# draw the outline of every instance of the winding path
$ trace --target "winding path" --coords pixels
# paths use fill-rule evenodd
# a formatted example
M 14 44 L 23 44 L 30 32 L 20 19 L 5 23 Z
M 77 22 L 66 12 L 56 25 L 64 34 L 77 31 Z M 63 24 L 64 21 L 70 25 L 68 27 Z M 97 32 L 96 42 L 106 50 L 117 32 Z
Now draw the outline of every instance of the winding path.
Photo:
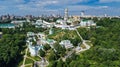
M 44 58 L 39 55 L 37 56 L 41 58 L 41 61 L 40 62 L 36 62 L 37 65 L 38 63 L 40 67 L 45 67 L 49 65 L 49 62 Z
M 23 63 L 21 67 L 25 67 L 25 61 L 27 56 L 28 48 L 27 48 L 25 52 Z
M 28 64 L 25 64 L 26 58 L 28 58 L 34 61 L 35 62 L 37 60 L 32 59 L 32 58 L 27 56 L 28 49 L 27 47 L 25 53 L 23 63 L 21 66 L 22 67 L 28 66 L 33 64 L 32 63 Z
M 82 37 L 79 33 L 77 29 L 75 29 L 75 30 L 82 41 L 82 44 L 84 44 L 86 48 L 85 49 L 81 48 L 81 49 L 76 51 L 77 54 L 78 52 L 78 54 L 83 51 L 90 49 L 90 46 L 85 42 L 89 42 L 88 41 L 83 39 Z M 64 62 L 66 58 L 67 58 L 74 52 L 75 48 L 73 48 L 72 51 L 68 52 L 66 56 L 61 59 L 63 60 Z M 78 45 L 78 47 L 79 47 L 79 46 Z M 77 47 L 76 46 L 76 48 L 77 48 Z
M 76 28 L 75 30 L 82 41 L 82 44 L 84 44 L 86 48 L 84 49 L 80 48 L 82 49 L 76 53 L 78 53 L 82 51 L 84 51 L 90 49 L 90 47 L 86 42 L 86 40 L 84 40 Z

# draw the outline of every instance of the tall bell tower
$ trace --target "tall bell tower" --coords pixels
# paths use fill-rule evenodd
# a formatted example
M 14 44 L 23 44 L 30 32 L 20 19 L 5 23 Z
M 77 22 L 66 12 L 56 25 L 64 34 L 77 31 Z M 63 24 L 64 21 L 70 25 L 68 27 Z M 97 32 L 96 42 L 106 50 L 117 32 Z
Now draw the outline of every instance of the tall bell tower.
M 65 11 L 64 20 L 67 21 L 68 19 L 68 8 L 66 8 Z

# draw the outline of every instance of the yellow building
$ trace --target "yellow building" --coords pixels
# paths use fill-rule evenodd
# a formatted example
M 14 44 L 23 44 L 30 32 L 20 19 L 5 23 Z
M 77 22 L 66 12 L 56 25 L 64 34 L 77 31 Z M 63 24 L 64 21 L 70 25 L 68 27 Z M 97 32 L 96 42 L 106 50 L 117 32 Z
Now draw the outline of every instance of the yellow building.
M 72 16 L 72 17 L 74 20 L 75 21 L 80 21 L 80 16 Z

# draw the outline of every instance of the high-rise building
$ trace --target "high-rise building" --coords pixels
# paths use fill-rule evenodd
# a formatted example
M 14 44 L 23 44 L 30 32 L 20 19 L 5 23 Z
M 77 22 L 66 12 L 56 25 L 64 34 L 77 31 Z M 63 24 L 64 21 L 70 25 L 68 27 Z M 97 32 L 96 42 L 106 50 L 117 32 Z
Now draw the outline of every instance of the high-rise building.
M 65 11 L 64 20 L 67 21 L 68 19 L 68 8 L 66 8 Z
M 104 13 L 104 17 L 107 17 L 109 15 L 105 14 Z
M 84 15 L 84 11 L 81 11 L 81 17 L 84 17 L 85 13 Z

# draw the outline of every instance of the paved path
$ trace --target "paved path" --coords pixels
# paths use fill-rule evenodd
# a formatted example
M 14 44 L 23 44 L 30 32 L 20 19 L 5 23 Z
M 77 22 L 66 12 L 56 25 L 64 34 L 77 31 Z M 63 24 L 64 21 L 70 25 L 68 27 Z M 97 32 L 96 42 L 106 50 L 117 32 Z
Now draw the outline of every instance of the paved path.
M 82 44 L 84 44 L 86 48 L 85 49 L 81 48 L 81 49 L 76 51 L 76 53 L 79 53 L 86 50 L 90 49 L 90 46 L 85 42 L 89 42 L 88 41 L 83 39 L 81 35 L 79 33 L 77 29 L 75 29 L 75 30 L 82 41 Z M 72 51 L 69 51 L 66 56 L 61 59 L 64 61 L 65 61 L 65 59 L 69 57 L 70 55 L 71 57 L 71 55 L 75 50 L 75 48 L 73 48 Z M 78 47 L 79 47 L 79 46 L 78 45 Z M 76 48 L 77 48 L 77 47 L 76 46 Z
M 71 54 L 75 51 L 71 50 L 73 51 L 69 51 L 65 57 L 65 59 L 69 57 L 70 55 L 71 57 Z
M 26 66 L 31 66 L 33 64 L 31 63 L 27 64 L 24 65 Z
M 67 53 L 68 54 L 63 57 L 62 58 L 63 61 L 67 60 L 65 59 L 71 56 L 75 51 L 75 48 L 71 49 L 73 50 L 67 52 Z
M 90 49 L 90 47 L 87 43 L 86 44 L 87 40 L 84 40 L 76 28 L 75 30 L 82 41 L 82 44 L 84 44 L 86 48 L 84 49 L 80 48 L 82 49 L 76 52 L 77 53 L 78 53 L 82 51 L 84 51 Z
M 27 56 L 27 58 L 28 58 L 34 61 L 34 62 L 37 61 L 32 58 Z
M 49 63 L 46 59 L 38 55 L 38 57 L 42 58 L 41 59 L 41 60 L 42 61 L 38 62 L 35 63 L 39 64 L 40 67 L 45 67 L 49 65 Z
M 26 58 L 28 58 L 34 61 L 34 62 L 37 61 L 32 58 L 27 56 L 28 49 L 27 47 L 24 57 L 23 64 L 20 66 L 23 67 L 28 66 L 33 64 L 31 63 L 29 64 L 25 64 Z
M 25 67 L 25 62 L 27 55 L 28 49 L 27 47 L 25 53 L 23 63 L 21 67 Z
M 82 41 L 83 41 L 83 39 L 81 35 L 80 34 L 76 28 L 75 30 Z

